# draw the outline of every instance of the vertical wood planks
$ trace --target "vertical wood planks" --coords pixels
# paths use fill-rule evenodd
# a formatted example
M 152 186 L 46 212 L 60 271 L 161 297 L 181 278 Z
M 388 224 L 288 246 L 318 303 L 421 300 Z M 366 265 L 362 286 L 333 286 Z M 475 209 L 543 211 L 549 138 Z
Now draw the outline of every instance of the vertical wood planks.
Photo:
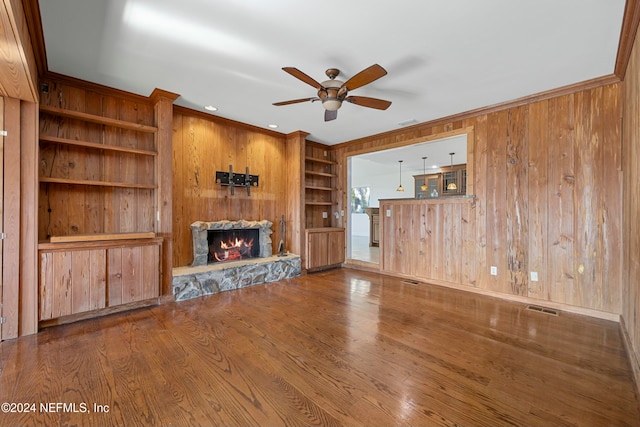
M 144 300 L 159 296 L 160 243 L 135 245 L 128 244 L 122 247 L 58 250 L 40 250 L 40 303 L 39 320 L 46 320 Z
M 476 218 L 476 200 L 468 205 L 460 205 L 461 213 L 460 222 L 461 246 L 461 250 L 459 254 L 460 260 L 460 283 L 466 285 L 477 286 L 478 280 L 478 257 L 477 253 L 479 246 L 476 240 L 477 229 Z
M 106 306 L 105 294 L 106 288 L 106 250 L 82 250 L 80 251 L 63 251 L 41 252 L 40 259 L 40 321 L 102 308 Z
M 302 249 L 295 241 L 301 242 L 302 237 L 296 227 L 303 226 L 290 206 L 301 203 L 300 195 L 295 203 L 289 203 L 300 191 L 300 181 L 301 165 L 295 161 L 301 162 L 304 147 L 279 136 L 192 113 L 188 110 L 175 108 L 173 115 L 174 128 L 173 135 L 173 222 L 172 227 L 174 248 L 173 253 L 173 266 L 189 265 L 193 261 L 191 229 L 189 225 L 195 221 L 212 221 L 225 219 L 270 220 L 274 225 L 272 239 L 279 243 L 279 220 L 284 213 L 287 222 L 287 250 L 296 252 Z M 229 187 L 215 183 L 215 171 L 228 171 L 231 163 L 235 173 L 245 173 L 245 168 L 249 166 L 251 174 L 260 176 L 259 187 L 251 189 L 251 195 L 247 196 L 245 188 L 235 187 L 235 194 L 231 196 Z M 293 139 L 305 138 L 296 134 Z
M 634 369 L 637 389 L 639 384 L 640 372 L 640 223 L 638 219 L 640 215 L 640 162 L 640 82 L 637 77 L 640 73 L 640 35 L 635 34 L 635 42 L 627 69 L 620 102 L 624 104 L 623 114 L 621 163 L 622 167 L 622 197 L 623 211 L 621 227 L 622 231 L 622 247 L 623 253 L 621 257 L 623 261 L 621 283 L 622 281 L 622 319 L 626 334 L 629 339 L 632 351 L 630 359 Z M 608 184 L 612 178 L 607 178 Z
M 603 306 L 604 310 L 618 313 L 622 311 L 624 297 L 622 292 L 623 274 L 623 253 L 620 240 L 616 236 L 624 236 L 622 222 L 623 196 L 622 191 L 615 191 L 605 190 L 602 195 L 603 199 L 603 257 L 602 288 L 604 293 Z M 615 142 L 620 141 L 622 136 L 621 123 L 621 99 L 619 86 L 608 86 L 604 88 L 603 108 L 602 106 L 603 118 L 601 122 L 603 139 L 603 167 L 602 188 L 607 189 L 624 188 L 622 177 L 621 153 L 622 145 Z M 617 284 L 611 287 L 610 283 Z
M 476 227 L 475 232 L 476 245 L 475 250 L 476 273 L 477 280 L 474 286 L 484 288 L 489 281 L 489 268 L 487 250 L 487 232 L 488 188 L 487 184 L 488 174 L 488 119 L 487 115 L 482 115 L 474 121 L 468 121 L 467 126 L 473 123 L 474 127 L 474 187 L 475 201 L 474 199 L 475 223 Z
M 549 199 L 551 190 L 548 184 L 549 162 L 547 148 L 549 144 L 549 102 L 545 100 L 529 106 L 528 147 L 528 183 L 529 222 L 528 257 L 529 271 L 538 273 L 538 281 L 529 281 L 527 293 L 529 297 L 540 299 L 547 299 L 549 294 L 549 285 L 551 277 L 551 273 L 548 268 L 548 230 L 550 226 L 549 209 Z M 550 220 L 555 222 L 555 217 Z
M 441 126 L 417 128 L 404 135 L 365 138 L 349 145 L 343 144 L 338 151 L 342 156 L 372 147 L 384 149 L 401 139 L 409 139 L 418 135 L 433 135 L 451 128 L 472 127 L 474 136 L 473 159 L 475 201 L 461 214 L 457 229 L 452 226 L 449 215 L 458 215 L 434 204 L 413 217 L 417 222 L 426 219 L 426 225 L 416 230 L 419 242 L 412 247 L 421 257 L 427 254 L 432 265 L 418 268 L 415 276 L 440 281 L 452 280 L 489 291 L 572 305 L 615 313 L 622 311 L 623 258 L 620 243 L 625 235 L 634 235 L 622 227 L 623 189 L 637 184 L 627 182 L 621 187 L 621 149 L 622 145 L 620 84 L 612 84 L 505 109 Z M 381 270 L 410 275 L 412 266 L 401 264 L 395 252 L 381 247 Z M 385 218 L 383 237 L 387 246 L 405 242 L 402 232 L 393 233 L 399 226 L 398 221 L 408 221 L 394 212 L 391 218 Z M 444 243 L 458 242 L 458 250 L 464 251 L 463 267 L 454 267 L 451 260 L 454 256 Z M 538 272 L 538 282 L 530 282 L 530 271 Z M 489 275 L 490 265 L 498 268 L 498 276 Z M 457 237 L 446 236 L 453 227 Z M 639 121 L 634 117 L 631 127 Z M 446 224 L 446 228 L 434 224 Z
M 487 163 L 486 184 L 487 188 L 486 201 L 486 228 L 487 244 L 486 253 L 488 266 L 497 266 L 498 276 L 490 276 L 482 288 L 490 290 L 507 293 L 511 292 L 507 277 L 507 258 L 506 253 L 507 238 L 506 219 L 507 215 L 506 206 L 506 151 L 508 135 L 509 111 L 502 111 L 488 115 L 489 120 L 487 147 Z
M 382 237 L 384 242 L 381 246 L 381 271 L 417 277 L 423 279 L 475 286 L 476 270 L 468 266 L 474 263 L 475 253 L 475 220 L 470 218 L 475 214 L 473 200 L 467 199 L 433 200 L 429 201 L 407 199 L 403 200 L 385 200 L 380 202 Z M 391 212 L 390 216 L 385 215 L 387 210 Z
M 592 135 L 592 100 L 591 93 L 582 92 L 575 95 L 576 133 L 574 152 L 575 157 L 576 182 L 575 186 L 576 208 L 575 215 L 575 258 L 576 284 L 572 298 L 582 306 L 586 298 L 593 296 L 596 300 L 601 301 L 601 295 L 591 295 L 595 287 L 597 270 L 596 261 L 598 233 L 601 226 L 597 213 L 601 205 L 598 195 L 595 191 L 596 178 L 595 171 L 600 166 L 596 164 L 599 137 L 598 133 Z
M 21 124 L 21 101 L 10 98 L 4 98 L 4 128 L 7 132 L 7 136 L 3 137 L 4 147 L 3 203 L 4 209 L 2 217 L 3 223 L 3 231 L 7 233 L 7 238 L 3 241 L 2 278 L 2 315 L 6 320 L 2 326 L 2 339 L 8 339 L 17 337 L 19 332 L 19 312 L 21 280 L 20 275 L 20 265 L 22 252 L 21 231 L 21 212 L 22 208 L 21 191 L 21 151 L 22 140 L 20 122 Z
M 107 256 L 108 262 L 107 266 L 108 288 L 108 306 L 116 306 L 124 303 L 123 295 L 126 291 L 123 281 L 123 259 L 122 248 L 111 248 L 107 250 Z
M 528 113 L 527 107 L 518 107 L 509 110 L 506 171 L 506 196 L 507 268 L 510 293 L 523 296 L 528 294 L 528 257 L 529 225 L 528 160 L 527 151 Z
M 301 261 L 305 266 L 306 258 L 306 249 L 304 227 L 305 222 L 304 197 L 304 173 L 305 139 L 308 134 L 303 132 L 295 132 L 287 136 L 283 147 L 277 150 L 285 154 L 279 163 L 277 158 L 272 162 L 272 167 L 279 167 L 280 171 L 284 170 L 285 175 L 282 180 L 284 187 L 276 186 L 286 192 L 286 197 L 278 202 L 280 207 L 286 210 L 285 216 L 286 224 L 285 248 L 294 253 L 298 253 L 301 257 Z M 274 147 L 280 144 L 274 141 Z M 280 190 L 276 190 L 276 194 L 280 194 Z
M 548 146 L 549 210 L 548 244 L 549 300 L 562 303 L 571 303 L 575 281 L 574 254 L 575 235 L 574 230 L 574 207 L 575 203 L 574 192 L 575 181 L 574 156 L 575 123 L 574 102 L 574 95 L 570 95 L 563 97 L 549 100 L 549 118 L 550 140 Z
M 4 215 L 5 213 L 4 200 L 4 137 L 0 139 L 0 174 L 2 185 L 0 185 L 0 222 L 0 232 L 4 232 Z M 0 97 L 0 129 L 4 129 L 4 97 Z M 2 308 L 4 307 L 3 302 L 3 285 L 4 277 L 0 273 L 0 316 L 3 316 Z M 4 265 L 4 240 L 0 238 L 0 267 Z M 0 323 L 0 341 L 3 341 L 3 328 Z

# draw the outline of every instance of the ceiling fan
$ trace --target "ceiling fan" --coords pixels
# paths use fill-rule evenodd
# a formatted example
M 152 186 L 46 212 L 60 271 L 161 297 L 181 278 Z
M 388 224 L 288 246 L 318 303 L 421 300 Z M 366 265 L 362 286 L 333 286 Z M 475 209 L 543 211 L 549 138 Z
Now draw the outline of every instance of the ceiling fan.
M 342 105 L 343 101 L 366 107 L 385 110 L 391 105 L 390 101 L 367 97 L 359 96 L 348 96 L 348 92 L 377 80 L 387 74 L 386 70 L 378 64 L 374 64 L 356 74 L 345 82 L 335 79 L 340 74 L 340 70 L 333 68 L 327 69 L 325 73 L 330 79 L 320 83 L 296 68 L 292 67 L 283 67 L 282 69 L 293 76 L 317 89 L 317 97 L 305 98 L 274 103 L 275 106 L 279 106 L 310 101 L 312 102 L 321 101 L 325 110 L 325 121 L 333 120 L 337 118 L 337 111 Z

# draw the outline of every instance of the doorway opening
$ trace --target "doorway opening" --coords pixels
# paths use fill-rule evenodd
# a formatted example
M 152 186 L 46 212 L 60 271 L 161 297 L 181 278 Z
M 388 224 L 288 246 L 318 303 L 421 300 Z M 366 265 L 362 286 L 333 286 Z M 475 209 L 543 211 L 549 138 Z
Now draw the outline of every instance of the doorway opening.
M 473 139 L 473 128 L 467 128 L 418 140 L 412 143 L 379 151 L 357 152 L 347 157 L 347 184 L 349 190 L 347 204 L 347 250 L 346 263 L 356 264 L 378 269 L 380 261 L 380 247 L 384 242 L 380 235 L 380 223 L 385 212 L 379 212 L 379 199 L 404 199 L 423 198 L 420 191 L 420 179 L 424 180 L 425 175 L 442 173 L 442 168 L 456 164 L 465 164 L 473 157 L 469 152 Z M 472 176 L 466 176 L 467 181 L 472 182 Z M 400 186 L 405 191 L 397 191 Z

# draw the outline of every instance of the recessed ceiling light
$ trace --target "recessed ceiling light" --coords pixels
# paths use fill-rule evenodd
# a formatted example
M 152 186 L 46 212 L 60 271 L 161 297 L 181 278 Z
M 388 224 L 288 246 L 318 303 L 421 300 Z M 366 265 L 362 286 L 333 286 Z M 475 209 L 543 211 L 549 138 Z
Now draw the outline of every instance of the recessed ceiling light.
M 403 127 L 405 126 L 409 126 L 418 123 L 416 119 L 411 119 L 401 122 L 399 122 L 398 125 Z
M 211 111 L 217 111 L 218 109 L 217 107 L 210 105 L 208 105 L 204 107 L 206 110 Z
M 268 127 L 272 129 L 275 129 L 279 127 L 277 124 L 269 124 Z

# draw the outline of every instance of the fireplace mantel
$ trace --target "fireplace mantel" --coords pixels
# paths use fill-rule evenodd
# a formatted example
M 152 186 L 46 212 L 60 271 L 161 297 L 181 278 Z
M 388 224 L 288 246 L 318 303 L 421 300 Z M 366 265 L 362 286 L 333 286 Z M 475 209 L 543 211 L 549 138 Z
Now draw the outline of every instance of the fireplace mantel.
M 207 237 L 209 230 L 255 229 L 259 229 L 260 258 L 272 257 L 272 242 L 271 238 L 272 230 L 271 231 L 272 222 L 267 220 L 251 221 L 241 219 L 236 221 L 228 220 L 224 220 L 208 222 L 204 221 L 197 221 L 191 224 L 192 235 L 193 243 L 194 259 L 191 266 L 198 266 L 207 265 L 208 255 L 209 249 Z

